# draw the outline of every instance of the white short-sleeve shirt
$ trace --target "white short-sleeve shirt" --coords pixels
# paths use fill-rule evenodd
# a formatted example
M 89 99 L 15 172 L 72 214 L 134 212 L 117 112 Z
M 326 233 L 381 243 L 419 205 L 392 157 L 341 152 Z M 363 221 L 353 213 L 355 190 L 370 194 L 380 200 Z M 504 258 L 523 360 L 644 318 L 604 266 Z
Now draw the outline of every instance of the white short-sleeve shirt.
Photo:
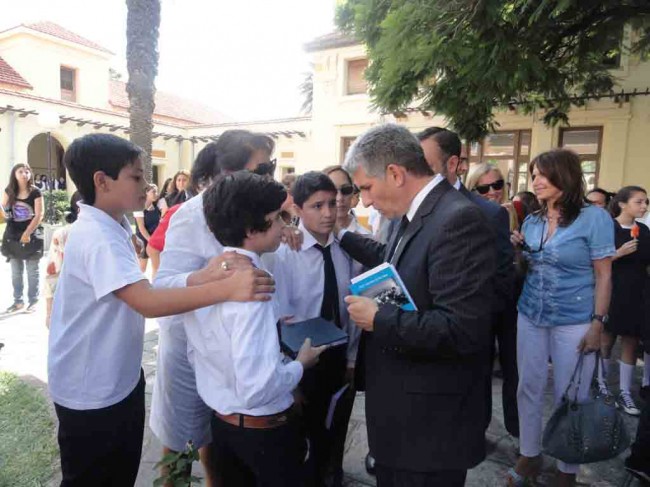
M 48 367 L 49 392 L 54 402 L 70 409 L 83 410 L 104 408 L 117 403 L 126 397 L 136 386 L 139 380 L 143 349 L 144 317 L 115 296 L 113 292 L 146 278 L 139 269 L 137 258 L 131 240 L 132 232 L 126 217 L 120 224 L 100 209 L 79 203 L 80 210 L 79 217 L 71 229 L 67 240 L 65 259 L 54 298 L 49 338 Z

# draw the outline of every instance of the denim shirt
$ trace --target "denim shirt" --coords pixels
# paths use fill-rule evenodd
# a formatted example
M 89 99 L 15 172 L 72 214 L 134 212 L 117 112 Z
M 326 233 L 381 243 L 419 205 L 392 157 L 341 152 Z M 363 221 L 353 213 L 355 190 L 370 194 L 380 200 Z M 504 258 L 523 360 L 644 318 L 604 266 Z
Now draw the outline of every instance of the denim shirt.
M 615 255 L 614 234 L 614 223 L 610 215 L 602 209 L 594 206 L 585 206 L 573 223 L 566 227 L 558 227 L 550 239 L 541 246 L 544 235 L 548 230 L 548 222 L 543 217 L 536 215 L 528 215 L 522 227 L 522 232 L 529 251 L 523 251 L 529 267 L 524 286 L 518 305 L 519 311 L 537 326 L 546 327 L 581 324 L 591 322 L 591 314 L 595 312 L 595 275 L 592 261 L 601 259 Z

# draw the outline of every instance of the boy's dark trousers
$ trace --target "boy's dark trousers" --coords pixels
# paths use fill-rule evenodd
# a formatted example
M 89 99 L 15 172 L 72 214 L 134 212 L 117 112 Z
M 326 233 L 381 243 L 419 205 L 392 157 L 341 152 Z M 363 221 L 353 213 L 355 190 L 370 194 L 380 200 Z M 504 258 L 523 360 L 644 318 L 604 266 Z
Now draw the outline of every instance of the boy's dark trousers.
M 300 389 L 306 399 L 306 403 L 303 407 L 303 422 L 309 443 L 309 457 L 305 465 L 305 486 L 310 487 L 320 487 L 325 485 L 326 478 L 330 475 L 339 473 L 342 460 L 348 421 L 351 413 L 350 397 L 346 394 L 339 400 L 330 431 L 326 429 L 325 422 L 332 395 L 336 393 L 344 384 L 346 367 L 346 347 L 337 347 L 326 351 L 320 356 L 319 363 L 314 367 L 306 371 L 300 384 Z
M 223 486 L 250 487 L 300 487 L 304 484 L 302 468 L 306 450 L 305 438 L 298 419 L 290 413 L 288 422 L 280 426 L 262 429 L 237 426 L 226 422 L 214 415 L 211 421 L 213 440 L 212 449 L 213 461 Z
M 113 486 L 118 487 L 134 486 L 140 462 L 144 429 L 145 413 L 145 403 L 144 399 L 145 383 L 143 371 L 135 389 L 123 400 L 106 408 L 87 410 L 74 410 L 55 404 L 55 409 L 59 422 L 58 439 L 60 450 L 62 473 L 61 487 Z

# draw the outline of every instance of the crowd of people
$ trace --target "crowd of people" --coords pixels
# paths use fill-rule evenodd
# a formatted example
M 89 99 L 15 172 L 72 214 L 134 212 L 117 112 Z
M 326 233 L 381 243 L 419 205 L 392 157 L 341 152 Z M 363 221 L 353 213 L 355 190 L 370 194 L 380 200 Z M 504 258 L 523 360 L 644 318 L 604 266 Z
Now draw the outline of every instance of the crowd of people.
M 434 126 L 415 135 L 402 126 L 387 124 L 372 128 L 353 143 L 342 164 L 275 181 L 274 141 L 268 135 L 230 129 L 199 152 L 191 171 L 180 171 L 159 189 L 145 181 L 139 147 L 109 134 L 90 134 L 72 142 L 63 161 L 78 190 L 73 196 L 67 225 L 54 236 L 48 267 L 49 387 L 58 418 L 63 486 L 133 485 L 138 472 L 144 428 L 144 377 L 141 367 L 145 316 L 160 318 L 158 358 L 149 425 L 168 453 L 184 451 L 189 441 L 199 450 L 208 486 L 342 486 L 346 434 L 356 391 L 365 391 L 369 449 L 366 465 L 381 486 L 464 486 L 467 470 L 485 460 L 486 432 L 492 418 L 492 368 L 498 361 L 502 378 L 503 422 L 520 455 L 503 480 L 504 485 L 527 486 L 541 470 L 544 397 L 551 372 L 556 407 L 568 389 L 583 402 L 589 398 L 597 356 L 604 362 L 597 375 L 598 393 L 615 401 L 624 413 L 642 418 L 626 467 L 647 479 L 650 472 L 650 408 L 640 406 L 632 381 L 640 349 L 645 363 L 640 396 L 650 391 L 650 325 L 647 304 L 650 231 L 642 221 L 649 207 L 645 189 L 628 185 L 613 195 L 599 189 L 586 192 L 578 155 L 562 148 L 538 154 L 528 166 L 533 190 L 510 195 L 505 177 L 494 164 L 469 165 L 457 133 Z M 2 247 L 14 274 L 14 311 L 23 306 L 23 268 L 27 264 L 30 307 L 38 300 L 38 259 L 11 254 L 13 239 L 25 248 L 42 219 L 42 197 L 28 165 L 15 165 L 1 204 L 8 222 Z M 385 262 L 393 264 L 414 301 L 415 312 L 350 293 L 350 279 Z M 344 331 L 348 342 L 340 347 L 315 346 L 307 339 L 295 357 L 282 354 L 280 328 L 319 316 Z M 556 486 L 575 485 L 580 466 L 558 460 Z M 620 336 L 619 391 L 613 396 L 609 371 L 615 339 Z M 361 224 L 354 212 L 359 200 L 376 211 L 371 230 Z M 339 398 L 333 418 L 327 416 L 334 395 Z M 152 260 L 153 284 L 142 274 Z M 582 364 L 580 380 L 572 380 L 577 363 Z M 126 216 L 134 212 L 135 235 Z

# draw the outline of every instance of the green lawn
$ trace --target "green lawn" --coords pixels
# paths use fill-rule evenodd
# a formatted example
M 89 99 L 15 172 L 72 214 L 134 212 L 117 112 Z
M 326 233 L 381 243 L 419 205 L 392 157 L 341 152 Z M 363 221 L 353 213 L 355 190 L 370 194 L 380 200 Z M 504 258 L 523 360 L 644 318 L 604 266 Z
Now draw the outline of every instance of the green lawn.
M 36 487 L 45 485 L 52 477 L 58 449 L 55 434 L 55 423 L 51 415 L 47 399 L 36 387 L 23 381 L 16 376 L 5 372 L 0 372 L 0 486 Z

